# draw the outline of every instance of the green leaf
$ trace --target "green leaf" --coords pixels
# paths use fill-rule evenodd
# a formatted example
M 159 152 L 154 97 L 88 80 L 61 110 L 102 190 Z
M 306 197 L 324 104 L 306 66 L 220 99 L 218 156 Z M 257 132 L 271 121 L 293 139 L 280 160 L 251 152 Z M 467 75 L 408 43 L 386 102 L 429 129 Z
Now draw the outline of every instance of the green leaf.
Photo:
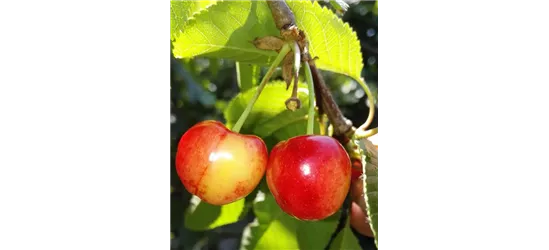
M 275 51 L 259 50 L 251 43 L 255 38 L 269 35 L 278 36 L 280 32 L 276 28 L 270 10 L 265 1 L 224 1 L 210 6 L 194 16 L 189 21 L 173 20 L 172 23 L 186 23 L 184 30 L 174 35 L 173 53 L 176 58 L 190 58 L 198 55 L 231 59 L 241 62 L 253 63 L 261 65 L 270 64 L 276 55 Z M 360 44 L 355 32 L 334 13 L 316 2 L 306 1 L 287 1 L 295 16 L 298 27 L 304 30 L 310 42 L 310 52 L 313 57 L 318 56 L 316 63 L 318 68 L 344 74 L 356 79 L 360 78 L 363 65 Z M 184 6 L 176 6 L 172 5 L 172 8 L 184 8 Z M 172 18 L 180 19 L 180 17 L 172 15 Z
M 267 137 L 285 127 L 290 126 L 290 130 L 283 133 L 296 133 L 301 132 L 300 126 L 303 126 L 303 134 L 305 134 L 306 128 L 306 122 L 307 108 L 309 104 L 308 97 L 308 91 L 305 84 L 301 83 L 298 86 L 298 97 L 302 103 L 302 107 L 295 112 L 286 109 L 285 102 L 291 95 L 291 87 L 286 91 L 286 84 L 282 81 L 274 81 L 267 84 L 259 97 L 245 122 L 240 132 L 246 134 L 254 134 L 262 137 Z M 257 90 L 257 86 L 240 93 L 231 100 L 224 112 L 227 127 L 230 128 L 234 125 Z
M 366 201 L 367 207 L 367 214 L 370 221 L 370 226 L 373 232 L 376 244 L 377 246 L 378 234 L 378 162 L 377 149 L 370 140 L 365 139 L 360 141 L 360 148 L 362 155 L 363 172 L 365 173 L 365 178 L 362 179 L 365 193 L 364 197 Z
M 345 1 L 341 0 L 331 0 L 329 1 L 332 6 L 336 11 L 344 13 L 345 12 L 348 10 L 349 6 Z
M 238 81 L 238 85 L 241 91 L 245 91 L 259 84 L 260 68 L 259 66 L 251 64 L 243 63 L 236 62 L 237 77 Z
M 212 5 L 203 11 L 193 16 L 193 18 L 186 21 L 177 16 L 172 16 L 175 20 L 171 23 L 184 23 L 185 29 L 178 33 L 172 34 L 173 46 L 173 53 L 176 58 L 189 58 L 199 55 L 203 55 L 207 57 L 214 57 L 230 59 L 244 63 L 269 64 L 276 56 L 277 52 L 257 49 L 252 42 L 256 37 L 262 37 L 268 35 L 279 35 L 269 9 L 265 1 L 226 1 Z M 183 12 L 182 8 L 188 8 L 187 6 L 181 5 L 172 6 L 172 12 Z
M 350 27 L 347 23 L 343 22 L 340 18 L 326 7 L 321 7 L 318 2 L 302 1 L 287 1 L 295 16 L 298 27 L 304 30 L 309 40 L 310 52 L 312 57 L 318 56 L 319 58 L 315 62 L 318 68 L 344 74 L 356 78 L 360 78 L 363 66 L 360 43 L 355 32 Z
M 293 137 L 301 135 L 305 135 L 307 131 L 307 120 L 305 115 L 301 120 L 292 123 L 280 128 L 280 129 L 273 133 L 273 137 L 277 139 L 279 141 L 286 140 Z M 320 134 L 320 124 L 317 122 L 315 122 L 314 129 L 314 134 Z
M 260 192 L 256 199 L 253 207 L 256 217 L 252 223 L 248 224 L 244 231 L 241 243 L 241 249 L 323 249 L 329 241 L 331 235 L 337 226 L 338 221 L 335 219 L 339 214 L 332 216 L 325 220 L 313 222 L 308 222 L 299 220 L 289 215 L 282 211 L 270 193 L 266 193 Z
M 241 199 L 229 204 L 221 206 L 214 206 L 201 201 L 197 196 L 192 196 L 189 206 L 185 212 L 185 228 L 196 231 L 202 231 L 233 223 L 238 221 L 241 215 L 247 213 L 245 206 L 245 199 Z
M 202 0 L 200 1 L 171 1 L 170 4 L 171 14 L 170 12 L 171 30 L 171 40 L 173 40 L 175 36 L 179 34 L 183 28 L 186 22 L 196 14 L 212 5 L 218 2 L 214 0 L 210 1 L 206 1 Z
M 350 223 L 349 219 L 348 219 L 345 226 L 342 231 L 340 231 L 332 243 L 330 247 L 330 250 L 360 250 L 362 249 L 357 239 L 353 233 L 350 227 Z

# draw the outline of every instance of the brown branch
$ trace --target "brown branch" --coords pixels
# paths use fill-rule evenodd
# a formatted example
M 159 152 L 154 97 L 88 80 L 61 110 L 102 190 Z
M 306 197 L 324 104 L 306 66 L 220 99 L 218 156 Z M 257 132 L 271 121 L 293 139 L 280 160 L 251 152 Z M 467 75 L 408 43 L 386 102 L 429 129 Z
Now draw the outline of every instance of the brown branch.
M 362 158 L 356 140 L 352 140 L 356 128 L 354 128 L 351 121 L 344 116 L 332 96 L 325 83 L 324 79 L 310 55 L 308 51 L 308 42 L 303 31 L 298 29 L 293 13 L 284 0 L 267 0 L 277 27 L 280 31 L 282 36 L 286 41 L 291 40 L 295 41 L 299 44 L 302 55 L 302 60 L 308 61 L 312 75 L 319 114 L 321 110 L 326 113 L 334 129 L 334 137 L 345 147 L 352 161 L 356 161 L 362 168 Z M 376 189 L 371 191 L 377 191 L 377 148 L 367 147 L 366 151 L 366 155 L 373 155 L 376 157 L 368 157 L 367 167 L 375 166 L 375 179 L 376 183 L 375 185 Z M 366 198 L 361 199 L 364 203 L 360 204 L 365 213 L 371 216 L 365 202 Z M 376 213 L 374 229 L 377 235 L 377 208 L 374 213 Z M 377 236 L 376 237 L 376 246 L 377 244 Z M 344 208 L 349 210 L 349 207 Z M 363 194 L 366 193 L 364 189 Z
M 330 91 L 326 85 L 324 80 L 322 76 L 314 63 L 309 63 L 310 67 L 313 77 L 313 81 L 317 91 L 316 94 L 319 95 L 322 102 L 322 106 L 334 128 L 334 134 L 339 135 L 348 135 L 349 132 L 352 131 L 353 126 L 351 121 L 344 116 L 339 107 L 333 98 Z
M 267 3 L 270 9 L 277 28 L 282 31 L 284 29 L 286 29 L 296 24 L 295 17 L 293 13 L 285 1 L 281 0 L 268 0 Z
M 277 27 L 280 31 L 282 36 L 286 39 L 292 39 L 300 44 L 303 60 L 309 61 L 309 65 L 313 78 L 317 103 L 320 115 L 326 113 L 330 122 L 334 126 L 334 135 L 344 135 L 351 136 L 353 131 L 354 131 L 352 123 L 349 119 L 345 118 L 332 96 L 330 91 L 326 85 L 323 77 L 317 68 L 308 51 L 308 43 L 303 32 L 300 32 L 295 25 L 296 23 L 295 16 L 285 1 L 275 0 L 268 0 L 267 2 L 271 10 L 273 18 Z

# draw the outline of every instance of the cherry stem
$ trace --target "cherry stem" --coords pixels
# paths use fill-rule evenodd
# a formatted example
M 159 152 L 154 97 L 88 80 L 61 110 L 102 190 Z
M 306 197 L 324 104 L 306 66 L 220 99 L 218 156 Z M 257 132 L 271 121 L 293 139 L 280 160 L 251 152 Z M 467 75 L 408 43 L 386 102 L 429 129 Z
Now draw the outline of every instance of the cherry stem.
M 257 89 L 255 94 L 252 98 L 239 118 L 233 127 L 231 131 L 238 133 L 242 127 L 244 123 L 252 109 L 259 96 L 273 73 L 275 69 L 281 62 L 284 58 L 287 53 L 291 50 L 290 46 L 286 43 L 282 48 L 277 56 L 271 65 L 266 74 L 263 78 Z
M 372 94 L 369 88 L 363 79 L 364 78 L 357 78 L 359 79 L 355 79 L 363 89 L 365 92 L 367 96 L 369 105 L 369 112 L 367 120 L 355 131 L 355 135 L 357 139 L 360 139 L 365 138 L 370 136 L 366 130 L 368 127 L 372 122 L 374 117 L 375 109 L 374 99 Z M 377 129 L 376 132 L 377 134 Z
M 315 101 L 316 101 L 313 82 L 312 74 L 310 69 L 309 64 L 306 60 L 305 63 L 305 74 L 308 87 L 309 104 L 308 119 L 307 134 L 309 135 L 313 135 L 314 133 L 315 107 Z
M 316 86 L 317 95 L 319 95 L 318 99 L 322 102 L 318 105 L 323 107 L 323 110 L 326 114 L 332 126 L 333 134 L 340 135 L 346 135 L 350 130 L 351 132 L 353 127 L 351 121 L 343 116 L 343 114 L 331 94 L 330 89 L 326 85 L 325 81 L 320 72 L 316 67 L 314 61 L 308 62 L 312 74 L 314 83 Z

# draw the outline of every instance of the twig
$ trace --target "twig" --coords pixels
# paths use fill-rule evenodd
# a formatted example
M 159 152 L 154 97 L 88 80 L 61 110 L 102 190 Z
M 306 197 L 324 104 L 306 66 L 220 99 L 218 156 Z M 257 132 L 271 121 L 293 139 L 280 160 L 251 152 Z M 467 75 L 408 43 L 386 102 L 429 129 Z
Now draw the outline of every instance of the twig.
M 315 95 L 319 108 L 319 115 L 326 113 L 330 122 L 334 128 L 334 134 L 339 135 L 352 135 L 353 129 L 352 123 L 349 119 L 345 118 L 331 94 L 330 90 L 328 89 L 322 76 L 317 68 L 308 51 L 306 39 L 303 34 L 297 34 L 296 29 L 297 31 L 295 16 L 285 1 L 275 0 L 268 0 L 267 2 L 271 10 L 272 15 L 276 25 L 285 39 L 294 39 L 305 48 L 301 48 L 303 54 L 302 56 L 303 60 L 309 61 L 309 66 L 313 77 L 316 96 Z
M 351 144 L 351 138 L 355 139 L 355 133 L 357 130 L 353 125 L 351 121 L 345 117 L 339 108 L 326 84 L 322 75 L 316 66 L 315 61 L 309 53 L 308 42 L 304 32 L 297 27 L 295 17 L 292 11 L 287 5 L 285 0 L 267 0 L 277 27 L 280 31 L 281 36 L 288 42 L 293 41 L 297 42 L 302 52 L 301 57 L 303 61 L 307 62 L 314 82 L 315 97 L 319 107 L 320 117 L 325 111 L 333 127 L 334 133 L 333 137 L 337 139 L 343 146 L 351 146 L 346 150 L 354 150 Z M 365 124 L 360 127 L 362 129 L 369 126 L 375 112 L 375 108 L 373 104 L 370 107 L 370 115 Z M 344 206 L 342 210 L 348 211 L 351 206 Z M 328 247 L 330 246 L 335 236 L 333 235 Z M 356 158 L 361 160 L 361 155 Z M 367 85 L 364 91 L 368 91 Z M 360 83 L 365 85 L 364 80 Z M 334 234 L 337 235 L 339 228 Z M 367 93 L 369 97 L 372 93 Z M 369 213 L 367 208 L 365 213 Z M 364 168 L 367 166 L 361 166 Z
M 330 121 L 334 128 L 334 134 L 339 135 L 346 135 L 352 130 L 353 126 L 351 121 L 344 116 L 339 107 L 333 98 L 330 91 L 327 87 L 322 76 L 313 61 L 313 62 L 309 64 L 313 77 L 315 86 L 317 90 L 316 92 L 320 97 L 324 111 L 327 115 Z

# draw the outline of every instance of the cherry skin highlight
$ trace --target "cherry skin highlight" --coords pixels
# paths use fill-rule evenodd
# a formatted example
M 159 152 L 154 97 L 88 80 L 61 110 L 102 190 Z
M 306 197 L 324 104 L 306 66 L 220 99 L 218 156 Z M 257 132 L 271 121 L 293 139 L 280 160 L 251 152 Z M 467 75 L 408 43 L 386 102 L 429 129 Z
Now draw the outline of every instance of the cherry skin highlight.
M 267 184 L 277 203 L 283 211 L 301 220 L 311 221 L 324 219 L 335 213 L 342 205 L 350 188 L 351 174 L 351 164 L 348 154 L 340 143 L 332 137 L 315 135 L 304 135 L 291 138 L 289 140 L 280 142 L 272 149 L 267 166 L 266 175 Z
M 214 205 L 225 205 L 243 198 L 253 191 L 265 173 L 268 155 L 266 146 L 262 139 L 256 136 L 239 134 L 228 129 L 221 122 L 210 120 L 198 123 L 185 132 L 179 142 L 175 162 L 177 173 L 183 184 L 190 193 L 199 197 L 202 201 Z

